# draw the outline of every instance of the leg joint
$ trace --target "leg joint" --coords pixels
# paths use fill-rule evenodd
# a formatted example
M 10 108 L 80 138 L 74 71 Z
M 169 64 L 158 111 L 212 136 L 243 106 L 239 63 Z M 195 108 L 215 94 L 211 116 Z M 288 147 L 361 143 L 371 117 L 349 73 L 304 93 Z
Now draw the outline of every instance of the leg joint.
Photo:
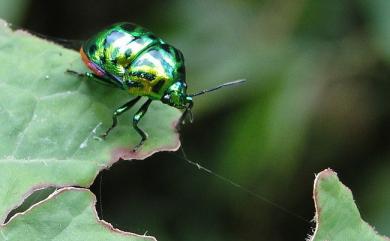
M 133 116 L 133 125 L 137 125 L 139 121 L 140 120 L 142 115 L 137 114 Z

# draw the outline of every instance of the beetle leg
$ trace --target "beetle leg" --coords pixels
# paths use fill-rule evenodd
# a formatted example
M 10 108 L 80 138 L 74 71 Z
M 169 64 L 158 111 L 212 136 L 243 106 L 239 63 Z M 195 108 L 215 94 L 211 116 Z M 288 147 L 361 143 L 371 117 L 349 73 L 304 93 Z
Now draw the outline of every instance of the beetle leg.
M 80 77 L 82 77 L 95 78 L 105 82 L 107 82 L 107 80 L 102 77 L 96 75 L 96 74 L 88 72 L 82 73 L 78 72 L 73 70 L 67 69 L 66 72 L 72 74 L 76 75 Z
M 181 131 L 182 127 L 184 126 L 187 113 L 187 108 L 182 114 L 179 119 L 179 120 L 176 125 L 176 129 L 177 131 Z
M 190 108 L 186 108 L 182 114 L 176 126 L 177 131 L 181 131 L 182 127 L 186 124 L 188 118 L 190 123 L 193 123 L 193 116 L 192 112 Z
M 85 74 L 81 73 L 78 72 L 73 70 L 67 69 L 66 72 L 69 73 L 76 75 L 80 77 L 85 77 Z
M 141 97 L 139 96 L 135 98 L 134 98 L 123 105 L 114 111 L 112 118 L 112 124 L 110 128 L 104 133 L 100 136 L 100 137 L 104 139 L 109 133 L 112 129 L 116 127 L 117 123 L 117 116 L 121 115 L 122 114 L 131 108 Z
M 141 147 L 148 137 L 147 133 L 140 128 L 139 129 L 138 124 L 141 119 L 147 111 L 149 106 L 152 101 L 152 99 L 148 99 L 141 107 L 133 117 L 133 127 L 138 133 L 141 137 L 142 138 L 141 140 L 133 150 L 134 153 L 139 147 Z
M 115 83 L 113 83 L 113 81 L 109 79 L 104 77 L 104 76 L 102 77 L 90 72 L 81 73 L 73 70 L 67 69 L 66 72 L 72 74 L 76 75 L 79 77 L 85 78 L 86 77 L 90 79 L 98 80 L 101 83 L 111 87 L 118 87 L 122 88 L 123 87 Z

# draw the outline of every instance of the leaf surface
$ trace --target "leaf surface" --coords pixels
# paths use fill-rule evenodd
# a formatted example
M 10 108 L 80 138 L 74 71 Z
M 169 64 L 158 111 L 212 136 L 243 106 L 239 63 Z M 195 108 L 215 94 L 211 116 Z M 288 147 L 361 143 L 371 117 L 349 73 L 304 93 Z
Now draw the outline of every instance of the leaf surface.
M 95 197 L 89 190 L 69 187 L 61 189 L 55 192 L 46 199 L 34 205 L 25 212 L 17 214 L 5 225 L 0 225 L 0 240 L 16 240 L 21 241 L 25 240 L 66 241 L 70 240 L 75 241 L 103 241 L 107 240 L 126 241 L 156 241 L 153 237 L 138 235 L 121 231 L 112 227 L 110 224 L 98 219 L 95 207 L 96 201 Z
M 389 238 L 379 235 L 370 225 L 363 221 L 361 217 L 350 190 L 340 182 L 335 172 L 330 169 L 328 169 L 319 173 L 315 179 L 313 196 L 314 198 L 316 210 L 316 229 L 311 241 L 344 241 L 348 240 L 371 241 L 386 241 L 390 240 Z
M 180 144 L 175 125 L 181 112 L 159 102 L 154 101 L 139 126 L 149 134 L 149 138 L 137 153 L 132 152 L 132 148 L 140 141 L 140 137 L 132 127 L 132 116 L 142 103 L 120 117 L 119 124 L 103 142 L 95 137 L 104 132 L 111 124 L 113 111 L 132 98 L 124 91 L 102 85 L 92 80 L 81 78 L 64 72 L 68 69 L 83 72 L 87 71 L 79 57 L 78 53 L 41 39 L 22 31 L 12 31 L 5 22 L 0 21 L 0 176 L 0 224 L 4 221 L 8 213 L 35 190 L 50 186 L 62 187 L 67 186 L 87 187 L 92 184 L 94 179 L 100 170 L 107 168 L 120 159 L 143 159 L 158 151 L 166 150 L 171 151 L 176 150 Z

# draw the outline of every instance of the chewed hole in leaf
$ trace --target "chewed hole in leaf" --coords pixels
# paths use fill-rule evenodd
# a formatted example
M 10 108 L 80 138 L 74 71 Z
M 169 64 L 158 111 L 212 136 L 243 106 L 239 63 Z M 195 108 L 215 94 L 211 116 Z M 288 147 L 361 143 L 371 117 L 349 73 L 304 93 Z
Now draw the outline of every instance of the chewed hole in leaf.
M 49 187 L 37 190 L 36 190 L 24 200 L 22 204 L 14 209 L 10 212 L 5 220 L 5 223 L 9 221 L 9 219 L 15 215 L 15 214 L 23 212 L 30 208 L 33 205 L 45 199 L 51 194 L 57 190 L 57 188 L 55 187 Z
M 139 235 L 119 230 L 108 223 L 99 219 L 96 215 L 95 206 L 96 201 L 94 196 L 88 189 L 68 187 L 56 191 L 40 202 L 32 206 L 24 212 L 14 215 L 5 226 L 0 223 L 0 237 L 5 240 L 107 240 L 130 241 L 157 241 L 154 237 L 143 235 Z

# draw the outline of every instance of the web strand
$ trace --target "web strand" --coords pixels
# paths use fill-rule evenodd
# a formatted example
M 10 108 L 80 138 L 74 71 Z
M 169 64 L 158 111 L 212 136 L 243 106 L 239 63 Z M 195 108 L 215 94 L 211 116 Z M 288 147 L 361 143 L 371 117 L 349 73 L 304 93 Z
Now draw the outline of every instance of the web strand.
M 219 179 L 224 182 L 229 184 L 254 197 L 259 200 L 263 201 L 269 205 L 274 207 L 285 213 L 286 213 L 306 223 L 312 224 L 311 223 L 308 219 L 307 219 L 300 215 L 296 213 L 291 211 L 280 205 L 249 189 L 244 187 L 236 182 L 217 173 L 216 173 L 209 169 L 203 166 L 196 162 L 189 160 L 182 146 L 180 147 L 182 154 L 182 156 L 174 154 L 176 156 L 189 164 L 193 165 L 194 166 L 208 174 L 208 175 L 213 176 Z

